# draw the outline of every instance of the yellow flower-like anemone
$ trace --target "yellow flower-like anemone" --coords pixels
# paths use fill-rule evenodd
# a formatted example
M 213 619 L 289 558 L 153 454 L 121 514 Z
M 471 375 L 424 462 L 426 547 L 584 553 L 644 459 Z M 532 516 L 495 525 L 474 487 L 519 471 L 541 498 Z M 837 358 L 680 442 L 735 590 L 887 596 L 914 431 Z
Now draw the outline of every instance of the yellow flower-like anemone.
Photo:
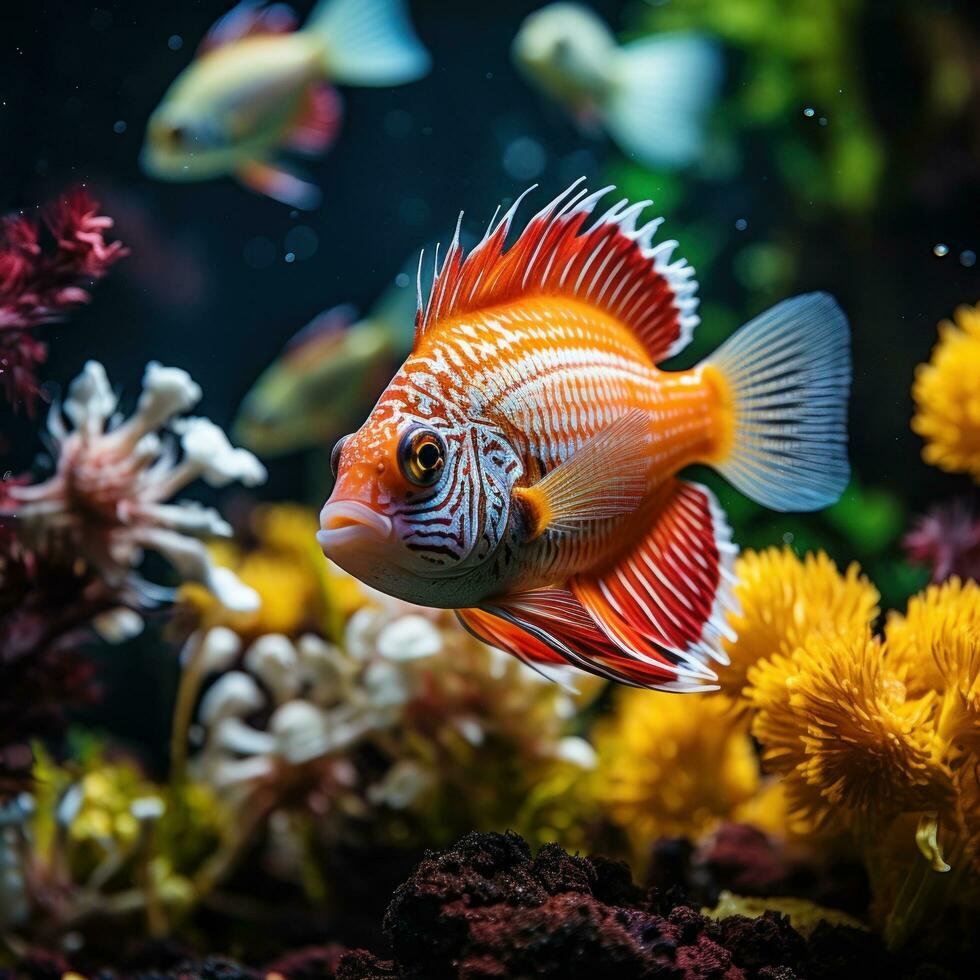
M 922 455 L 925 461 L 947 471 L 968 473 L 980 483 L 980 308 L 964 305 L 955 310 L 954 321 L 944 320 L 939 327 L 939 340 L 932 352 L 930 361 L 917 367 L 912 392 L 917 410 L 912 420 L 912 429 L 926 440 Z
M 769 769 L 783 774 L 794 809 L 809 819 L 820 821 L 834 815 L 858 827 L 904 811 L 939 811 L 948 808 L 952 793 L 949 770 L 941 760 L 941 749 L 933 723 L 935 695 L 909 699 L 900 679 L 886 669 L 881 642 L 867 631 L 863 637 L 816 630 L 793 653 L 775 656 L 749 668 L 746 694 L 754 710 L 751 731 L 762 745 L 763 759 Z
M 728 618 L 738 638 L 725 643 L 732 664 L 718 671 L 722 690 L 733 697 L 739 697 L 745 684 L 748 669 L 755 663 L 776 653 L 788 653 L 801 644 L 811 631 L 822 626 L 830 626 L 840 633 L 862 635 L 878 613 L 879 593 L 854 563 L 842 575 L 826 553 L 807 554 L 802 560 L 788 548 L 770 548 L 760 552 L 746 551 L 735 563 L 736 584 L 735 594 L 742 610 Z
M 890 613 L 885 628 L 889 666 L 902 678 L 910 694 L 918 696 L 928 691 L 946 691 L 948 670 L 942 664 L 949 640 L 961 633 L 980 635 L 980 586 L 975 582 L 962 582 L 957 578 L 952 578 L 940 585 L 933 585 L 910 599 L 904 615 L 897 612 Z
M 904 615 L 897 612 L 890 613 L 886 624 L 887 656 L 891 669 L 900 675 L 912 695 L 918 696 L 930 690 L 944 692 L 947 684 L 941 662 L 944 645 L 939 640 L 959 633 L 980 634 L 980 586 L 972 580 L 964 583 L 955 577 L 940 585 L 934 585 L 910 599 Z
M 726 699 L 682 696 L 625 688 L 617 690 L 613 714 L 598 726 L 595 743 L 600 757 L 595 790 L 598 800 L 613 822 L 624 829 L 638 858 L 647 856 L 651 843 L 662 836 L 698 836 L 720 820 L 731 816 L 737 807 L 755 794 L 761 781 L 758 763 L 742 717 L 731 711 Z

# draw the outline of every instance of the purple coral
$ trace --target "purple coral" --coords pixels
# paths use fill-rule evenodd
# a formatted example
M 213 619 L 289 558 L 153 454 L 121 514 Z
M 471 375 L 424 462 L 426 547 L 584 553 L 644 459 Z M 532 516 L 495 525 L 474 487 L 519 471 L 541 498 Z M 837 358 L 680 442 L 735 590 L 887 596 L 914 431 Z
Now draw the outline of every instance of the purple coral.
M 940 583 L 954 575 L 964 579 L 980 579 L 980 518 L 976 515 L 974 507 L 967 501 L 958 500 L 935 506 L 917 520 L 902 542 L 910 561 L 929 567 L 933 583 Z

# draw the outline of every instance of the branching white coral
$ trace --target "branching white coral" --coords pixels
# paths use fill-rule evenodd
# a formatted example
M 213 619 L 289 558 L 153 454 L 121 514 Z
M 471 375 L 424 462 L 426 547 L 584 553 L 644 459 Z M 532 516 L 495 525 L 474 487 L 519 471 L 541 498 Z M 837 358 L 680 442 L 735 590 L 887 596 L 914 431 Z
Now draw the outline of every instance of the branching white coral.
M 91 360 L 70 386 L 62 408 L 55 405 L 48 416 L 48 430 L 56 459 L 55 475 L 40 484 L 10 488 L 9 495 L 16 505 L 7 513 L 17 520 L 31 549 L 55 549 L 89 564 L 132 605 L 149 604 L 165 592 L 136 574 L 145 550 L 157 552 L 169 560 L 183 580 L 202 582 L 230 609 L 248 611 L 258 607 L 258 596 L 227 569 L 215 567 L 202 541 L 206 536 L 230 536 L 231 529 L 215 510 L 190 501 L 167 502 L 198 477 L 215 487 L 237 481 L 251 487 L 264 481 L 266 474 L 262 465 L 250 452 L 232 447 L 220 429 L 206 418 L 179 418 L 200 400 L 202 391 L 185 371 L 151 362 L 147 366 L 136 411 L 126 419 L 117 412 L 118 400 L 100 363 Z M 108 633 L 131 634 L 135 625 L 117 620 L 106 624 Z M 179 436 L 182 453 L 178 453 L 175 436 Z
M 222 672 L 202 697 L 197 715 L 203 729 L 203 747 L 192 763 L 198 776 L 234 805 L 257 795 L 268 801 L 279 787 L 296 803 L 306 788 L 315 812 L 369 805 L 412 810 L 446 776 L 441 767 L 447 759 L 519 746 L 529 760 L 554 759 L 587 770 L 595 765 L 595 753 L 584 739 L 564 735 L 564 724 L 575 708 L 566 693 L 517 661 L 476 641 L 446 615 L 365 593 L 365 604 L 348 619 L 340 647 L 311 634 L 294 640 L 278 633 L 259 636 L 232 665 L 214 656 L 213 649 L 232 650 L 220 627 L 191 639 L 192 662 L 203 674 Z M 389 765 L 381 774 L 373 770 L 367 782 L 356 766 L 356 748 L 370 742 Z

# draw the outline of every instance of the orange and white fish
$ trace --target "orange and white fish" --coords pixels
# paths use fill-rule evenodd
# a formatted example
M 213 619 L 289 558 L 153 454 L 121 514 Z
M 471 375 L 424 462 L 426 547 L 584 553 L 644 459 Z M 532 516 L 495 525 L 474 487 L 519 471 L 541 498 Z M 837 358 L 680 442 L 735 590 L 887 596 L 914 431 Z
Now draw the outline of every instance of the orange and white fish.
M 216 23 L 202 43 L 198 56 L 174 81 L 150 119 L 141 158 L 142 166 L 151 176 L 170 181 L 193 181 L 231 174 L 251 189 L 295 207 L 309 209 L 319 203 L 320 190 L 283 167 L 277 158 L 286 149 L 313 156 L 324 152 L 334 141 L 341 122 L 341 100 L 332 83 L 375 86 L 396 85 L 415 80 L 427 72 L 431 59 L 416 37 L 401 0 L 320 0 L 302 30 L 289 6 L 244 0 Z
M 848 324 L 836 302 L 824 292 L 790 298 L 752 320 L 703 363 L 684 371 L 663 372 L 656 365 L 683 350 L 697 324 L 694 270 L 682 259 L 671 261 L 677 242 L 652 243 L 660 218 L 635 227 L 647 202 L 618 202 L 585 227 L 606 190 L 588 195 L 577 183 L 536 215 L 509 249 L 503 247 L 519 200 L 465 257 L 456 237 L 417 312 L 414 348 L 361 428 L 334 447 L 335 488 L 322 510 L 319 540 L 326 555 L 354 575 L 386 593 L 420 604 L 454 609 L 471 632 L 533 664 L 566 663 L 627 684 L 683 691 L 706 687 L 716 679 L 710 662 L 723 663 L 735 548 L 724 516 L 710 490 L 676 475 L 689 464 L 708 463 L 751 498 L 778 511 L 813 510 L 835 502 L 849 481 L 845 422 L 851 370 Z

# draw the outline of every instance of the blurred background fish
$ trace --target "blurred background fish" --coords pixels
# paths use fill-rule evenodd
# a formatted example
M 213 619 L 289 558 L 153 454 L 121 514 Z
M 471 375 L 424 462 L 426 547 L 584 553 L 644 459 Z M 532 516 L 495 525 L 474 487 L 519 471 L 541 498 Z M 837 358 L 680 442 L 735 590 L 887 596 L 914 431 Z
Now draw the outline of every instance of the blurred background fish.
M 567 111 L 583 131 L 594 135 L 604 130 L 622 150 L 644 164 L 663 167 L 680 167 L 696 161 L 704 143 L 706 117 L 718 94 L 721 78 L 721 56 L 715 44 L 696 34 L 652 35 L 620 46 L 606 24 L 592 10 L 574 3 L 555 3 L 527 16 L 513 42 L 512 59 L 528 80 Z
M 415 35 L 402 0 L 321 0 L 302 29 L 297 29 L 297 18 L 289 6 L 244 0 L 215 24 L 202 43 L 197 57 L 171 86 L 149 121 L 141 159 L 144 170 L 156 178 L 174 181 L 190 181 L 230 175 L 257 192 L 297 208 L 310 209 L 320 203 L 320 189 L 280 165 L 275 158 L 285 149 L 314 156 L 326 151 L 336 138 L 341 119 L 341 99 L 331 83 L 388 87 L 416 80 L 428 72 L 430 57 Z
M 411 259 L 412 275 L 402 271 L 365 316 L 359 320 L 353 305 L 340 305 L 319 314 L 290 340 L 275 361 L 264 371 L 242 401 L 234 426 L 235 438 L 263 457 L 273 457 L 321 446 L 329 446 L 358 423 L 385 386 L 394 369 L 410 351 L 413 341 L 416 298 L 414 273 L 419 260 Z

